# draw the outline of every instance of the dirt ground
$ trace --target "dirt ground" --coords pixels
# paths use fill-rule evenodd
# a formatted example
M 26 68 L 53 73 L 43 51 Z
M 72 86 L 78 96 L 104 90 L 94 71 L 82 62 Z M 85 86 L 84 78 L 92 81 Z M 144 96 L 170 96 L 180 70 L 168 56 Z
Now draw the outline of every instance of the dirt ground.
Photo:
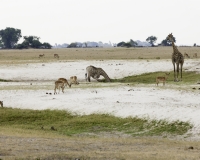
M 198 142 L 185 141 L 177 140 L 170 140 L 165 138 L 157 137 L 132 137 L 118 133 L 101 133 L 98 135 L 91 134 L 85 135 L 78 135 L 71 137 L 57 137 L 57 138 L 49 136 L 31 135 L 33 136 L 27 135 L 20 136 L 18 135 L 6 135 L 1 132 L 0 139 L 0 159 L 16 159 L 14 158 L 23 159 L 82 159 L 120 159 L 149 159 L 147 160 L 161 159 L 165 160 L 173 159 L 177 160 L 182 159 L 200 159 L 200 147 Z
M 171 137 L 171 139 L 163 137 L 130 137 L 129 135 L 125 135 L 121 133 L 100 133 L 97 135 L 92 134 L 76 135 L 72 137 L 68 137 L 42 134 L 37 132 L 31 133 L 25 133 L 21 131 L 13 130 L 12 131 L 6 130 L 0 127 L 0 159 L 68 159 L 134 159 L 146 159 L 150 160 L 161 159 L 172 159 L 176 160 L 183 159 L 200 159 L 200 142 L 196 142 L 188 139 L 186 140 L 182 137 Z M 172 47 L 154 47 L 152 48 L 104 48 L 70 49 L 35 50 L 0 50 L 0 64 L 16 64 L 20 63 L 45 62 L 64 60 L 91 60 L 96 59 L 100 60 L 107 59 L 109 60 L 114 59 L 157 59 L 158 57 L 161 59 L 171 59 Z M 186 52 L 192 57 L 195 52 L 199 57 L 200 53 L 200 47 L 179 47 L 179 49 L 183 54 Z M 52 55 L 56 53 L 60 55 L 60 59 L 54 59 Z M 38 58 L 38 54 L 45 54 L 45 58 Z

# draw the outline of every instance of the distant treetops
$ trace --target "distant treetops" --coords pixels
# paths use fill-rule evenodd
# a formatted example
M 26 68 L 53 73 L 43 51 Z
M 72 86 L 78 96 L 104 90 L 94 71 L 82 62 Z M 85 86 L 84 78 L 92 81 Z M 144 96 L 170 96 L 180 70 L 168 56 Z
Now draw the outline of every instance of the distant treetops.
M 21 30 L 19 29 L 17 29 L 8 27 L 5 29 L 0 30 L 0 48 L 11 49 L 21 49 L 36 48 L 51 49 L 52 46 L 48 43 L 46 42 L 42 43 L 38 40 L 41 38 L 34 36 L 23 36 L 24 40 L 21 44 L 17 44 L 17 43 L 22 36 L 21 34 Z
M 123 41 L 118 43 L 117 46 L 120 47 L 134 47 L 139 46 L 135 40 L 134 42 L 131 38 L 130 41 L 126 42 Z M 157 40 L 157 37 L 153 36 L 149 36 L 146 40 L 147 43 L 148 41 L 149 45 L 150 43 L 152 47 L 154 47 Z M 171 43 L 167 38 L 165 39 L 159 44 L 157 45 L 166 46 L 171 46 Z M 175 36 L 174 38 L 173 36 L 174 42 L 176 42 Z

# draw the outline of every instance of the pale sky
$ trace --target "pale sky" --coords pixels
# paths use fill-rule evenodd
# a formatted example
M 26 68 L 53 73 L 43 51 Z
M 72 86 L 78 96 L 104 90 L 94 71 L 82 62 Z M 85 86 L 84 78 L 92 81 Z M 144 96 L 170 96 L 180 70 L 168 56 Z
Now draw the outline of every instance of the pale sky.
M 178 45 L 192 45 L 195 43 L 200 46 L 200 0 L 0 0 L 0 30 L 9 27 L 21 29 L 22 36 L 29 36 L 31 35 L 41 37 L 40 42 L 48 42 L 53 45 L 56 43 L 59 44 L 77 42 L 93 41 L 107 43 L 111 40 L 111 43 L 118 43 L 122 41 L 128 42 L 131 39 L 135 40 L 146 41 L 146 38 L 153 35 L 157 37 L 157 43 L 159 43 L 166 38 L 169 33 L 173 33 Z

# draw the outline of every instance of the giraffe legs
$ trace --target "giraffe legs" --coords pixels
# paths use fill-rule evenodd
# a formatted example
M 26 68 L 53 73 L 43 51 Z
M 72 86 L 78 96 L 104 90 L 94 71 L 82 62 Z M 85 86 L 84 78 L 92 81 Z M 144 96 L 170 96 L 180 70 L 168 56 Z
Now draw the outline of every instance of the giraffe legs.
M 182 69 L 183 63 L 180 64 L 181 70 L 181 77 L 180 81 L 182 81 Z
M 177 78 L 176 80 L 178 83 L 179 79 L 178 81 L 179 71 L 179 63 L 175 64 L 177 65 Z
M 174 82 L 178 81 L 176 79 L 176 72 L 175 67 L 175 63 L 173 63 L 174 71 Z
M 89 74 L 86 73 L 85 75 L 86 81 L 90 82 L 90 74 L 88 73 Z
M 173 63 L 174 71 L 174 82 L 178 82 L 179 80 L 178 81 L 179 71 L 179 63 Z M 182 77 L 182 71 L 181 73 L 181 79 Z
M 90 82 L 90 76 L 88 76 L 88 82 Z

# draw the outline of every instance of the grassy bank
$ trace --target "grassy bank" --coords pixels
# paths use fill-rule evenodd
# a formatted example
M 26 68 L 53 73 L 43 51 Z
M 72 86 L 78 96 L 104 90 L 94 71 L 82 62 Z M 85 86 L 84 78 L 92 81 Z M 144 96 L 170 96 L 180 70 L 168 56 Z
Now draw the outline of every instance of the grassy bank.
M 2 128 L 10 126 L 14 129 L 20 129 L 32 131 L 47 132 L 53 132 L 59 135 L 65 135 L 69 136 L 77 134 L 93 133 L 97 134 L 101 132 L 119 132 L 130 135 L 135 136 L 162 136 L 163 134 L 172 135 L 181 135 L 187 132 L 191 127 L 190 123 L 180 122 L 175 122 L 169 123 L 165 121 L 150 121 L 142 119 L 136 118 L 123 118 L 115 117 L 111 115 L 100 114 L 85 115 L 83 116 L 73 115 L 65 111 L 53 110 L 27 110 L 7 108 L 0 108 L 0 127 Z
M 0 82 L 11 82 L 9 80 L 1 79 L 0 78 Z
M 146 73 L 139 75 L 130 76 L 119 79 L 112 79 L 112 82 L 130 83 L 137 82 L 135 83 L 151 84 L 155 84 L 156 80 L 156 77 L 161 76 L 165 76 L 165 72 L 152 72 L 150 73 Z M 182 81 L 178 82 L 179 83 L 174 82 L 174 74 L 173 72 L 169 72 L 170 74 L 167 79 L 167 83 L 180 84 L 198 84 L 196 83 L 200 82 L 200 74 L 198 74 L 195 72 L 183 72 L 183 76 Z M 179 79 L 180 77 L 180 72 L 179 74 Z

